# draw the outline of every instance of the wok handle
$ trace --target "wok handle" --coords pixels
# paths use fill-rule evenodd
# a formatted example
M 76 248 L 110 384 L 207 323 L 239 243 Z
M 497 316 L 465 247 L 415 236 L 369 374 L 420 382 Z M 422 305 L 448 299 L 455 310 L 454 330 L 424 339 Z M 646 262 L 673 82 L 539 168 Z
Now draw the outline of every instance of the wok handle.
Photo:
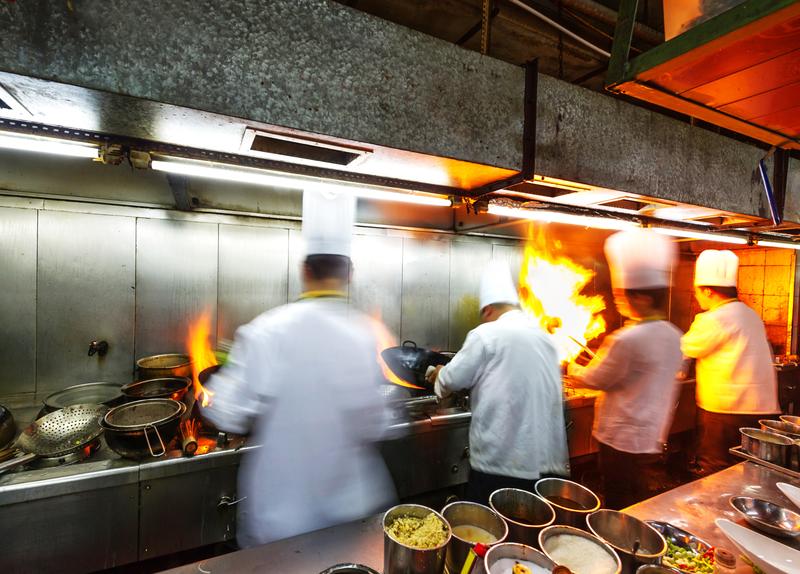
M 149 425 L 144 428 L 144 434 L 150 454 L 154 457 L 158 457 L 162 456 L 166 453 L 166 449 L 163 441 L 157 428 L 153 425 Z M 162 451 L 158 454 L 154 453 L 147 431 L 148 428 L 152 428 L 155 432 L 161 447 Z
M 418 348 L 416 343 L 414 341 L 410 340 L 406 340 L 402 342 L 401 347 L 410 347 L 416 349 Z
M 15 468 L 33 460 L 37 458 L 38 455 L 31 453 L 21 456 L 13 458 L 0 464 L 0 474 Z

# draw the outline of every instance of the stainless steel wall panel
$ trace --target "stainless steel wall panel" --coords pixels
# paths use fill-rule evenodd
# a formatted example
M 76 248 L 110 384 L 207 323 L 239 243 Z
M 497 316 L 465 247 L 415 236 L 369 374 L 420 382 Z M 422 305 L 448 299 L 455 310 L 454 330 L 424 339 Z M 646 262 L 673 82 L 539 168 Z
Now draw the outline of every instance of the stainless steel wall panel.
M 353 239 L 353 279 L 350 289 L 350 300 L 355 307 L 372 316 L 379 318 L 394 335 L 399 337 L 401 328 L 402 269 L 403 241 L 402 237 L 393 237 L 366 235 L 356 235 Z
M 34 393 L 35 389 L 36 345 L 36 295 L 37 211 L 29 209 L 0 208 L 0 294 L 0 317 L 4 318 L 0 324 L 0 394 Z
M 43 211 L 39 215 L 37 338 L 37 392 L 57 390 L 70 385 L 92 381 L 109 381 L 122 384 L 131 381 L 133 358 L 135 280 L 135 219 L 126 217 Z M 110 344 L 107 356 L 88 356 L 89 343 L 94 340 L 105 340 Z
M 448 345 L 449 315 L 450 246 L 449 239 L 437 238 L 414 239 L 404 238 L 403 268 L 402 317 L 401 340 L 411 339 L 421 346 L 446 350 Z
M 449 349 L 454 350 L 461 348 L 467 333 L 479 323 L 479 292 L 481 277 L 484 269 L 492 257 L 492 245 L 486 242 L 472 241 L 452 241 L 450 251 L 450 298 L 449 331 Z
M 152 354 L 184 351 L 189 325 L 204 312 L 210 312 L 212 317 L 211 338 L 215 340 L 216 326 L 218 251 L 218 225 L 214 224 L 164 220 L 139 219 L 137 223 L 136 314 L 136 358 Z
M 524 246 L 522 243 L 516 244 L 501 244 L 493 243 L 492 259 L 501 259 L 508 262 L 514 280 L 517 281 L 520 273 L 524 251 Z
M 302 292 L 301 270 L 301 265 L 304 255 L 304 247 L 301 230 L 297 229 L 289 229 L 289 236 L 288 283 L 288 299 L 290 302 L 296 300 Z
M 248 322 L 266 310 L 286 303 L 288 295 L 288 230 L 270 228 L 227 225 L 219 225 L 219 280 L 217 337 L 232 339 L 236 328 Z

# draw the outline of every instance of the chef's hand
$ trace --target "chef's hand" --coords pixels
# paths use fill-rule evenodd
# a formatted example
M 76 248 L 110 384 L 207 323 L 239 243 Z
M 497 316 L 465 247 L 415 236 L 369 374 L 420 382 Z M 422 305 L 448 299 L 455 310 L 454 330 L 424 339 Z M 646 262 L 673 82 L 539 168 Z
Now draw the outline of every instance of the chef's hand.
M 432 366 L 427 369 L 426 374 L 426 382 L 432 386 L 434 385 L 439 373 L 444 365 L 439 365 L 434 367 Z

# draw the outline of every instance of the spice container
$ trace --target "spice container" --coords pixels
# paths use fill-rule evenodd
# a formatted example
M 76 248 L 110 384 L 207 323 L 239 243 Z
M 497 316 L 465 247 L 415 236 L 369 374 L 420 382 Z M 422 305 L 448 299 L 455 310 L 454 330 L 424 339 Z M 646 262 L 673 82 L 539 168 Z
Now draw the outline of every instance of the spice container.
M 714 554 L 715 574 L 734 574 L 736 567 L 736 556 L 731 552 L 723 548 L 716 548 Z

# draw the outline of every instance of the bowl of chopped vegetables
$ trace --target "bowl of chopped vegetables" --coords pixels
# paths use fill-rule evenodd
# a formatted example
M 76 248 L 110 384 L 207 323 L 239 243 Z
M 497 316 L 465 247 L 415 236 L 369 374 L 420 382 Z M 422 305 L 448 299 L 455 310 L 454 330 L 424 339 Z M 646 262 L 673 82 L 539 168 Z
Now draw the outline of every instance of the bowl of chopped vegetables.
M 667 550 L 662 560 L 662 564 L 678 570 L 685 574 L 714 574 L 714 548 L 708 543 L 688 532 L 665 522 L 653 521 L 647 521 L 648 524 L 661 533 L 667 543 Z

